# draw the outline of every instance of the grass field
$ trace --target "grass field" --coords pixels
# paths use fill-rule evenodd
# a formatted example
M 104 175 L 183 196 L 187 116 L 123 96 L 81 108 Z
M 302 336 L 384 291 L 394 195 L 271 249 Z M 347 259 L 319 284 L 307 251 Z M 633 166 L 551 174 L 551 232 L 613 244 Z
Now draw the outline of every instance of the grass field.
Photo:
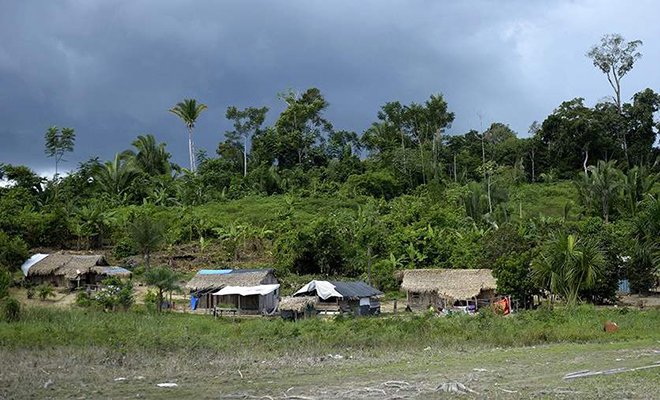
M 569 372 L 650 365 L 660 361 L 660 313 L 656 310 L 643 311 L 597 310 L 592 307 L 582 307 L 572 311 L 536 311 L 505 318 L 487 315 L 445 318 L 415 317 L 310 320 L 293 323 L 274 319 L 213 319 L 207 316 L 179 314 L 156 315 L 134 312 L 114 314 L 80 310 L 28 309 L 19 323 L 0 323 L 0 359 L 13 361 L 0 363 L 0 398 L 210 398 L 384 398 L 438 398 L 436 388 L 444 382 L 458 381 L 485 398 L 517 398 L 521 396 L 592 398 L 653 398 L 660 383 L 660 368 L 566 381 L 561 378 Z M 602 324 L 605 320 L 615 321 L 621 329 L 614 333 L 603 333 Z M 177 382 L 178 388 L 165 389 L 155 386 L 164 382 Z

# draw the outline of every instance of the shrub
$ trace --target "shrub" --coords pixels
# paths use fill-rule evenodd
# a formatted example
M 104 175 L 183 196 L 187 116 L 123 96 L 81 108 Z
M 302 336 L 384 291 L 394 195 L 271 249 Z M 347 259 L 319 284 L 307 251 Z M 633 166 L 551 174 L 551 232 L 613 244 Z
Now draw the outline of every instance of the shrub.
M 125 238 L 116 243 L 113 249 L 113 253 L 114 257 L 118 259 L 122 259 L 137 254 L 135 250 L 135 244 L 131 241 Z
M 5 301 L 3 307 L 3 317 L 6 322 L 17 322 L 20 318 L 20 304 L 17 300 L 9 298 Z
M 22 239 L 17 236 L 13 237 L 9 237 L 6 233 L 0 230 L 0 267 L 8 267 L 14 269 L 19 267 L 28 257 L 28 248 L 26 243 Z
M 0 300 L 1 300 L 9 296 L 9 288 L 12 284 L 12 280 L 11 275 L 7 272 L 3 270 L 0 270 Z
M 49 297 L 54 297 L 56 296 L 55 291 L 52 285 L 50 284 L 41 284 L 37 289 L 38 295 L 41 300 L 44 301 Z
M 116 311 L 117 309 L 128 310 L 134 303 L 134 289 L 132 281 L 124 281 L 116 277 L 111 277 L 103 281 L 104 287 L 100 290 L 92 297 L 92 301 L 97 304 L 105 310 L 112 311 Z
M 86 308 L 92 305 L 92 300 L 90 294 L 84 290 L 79 290 L 76 295 L 76 299 L 75 302 L 77 306 Z

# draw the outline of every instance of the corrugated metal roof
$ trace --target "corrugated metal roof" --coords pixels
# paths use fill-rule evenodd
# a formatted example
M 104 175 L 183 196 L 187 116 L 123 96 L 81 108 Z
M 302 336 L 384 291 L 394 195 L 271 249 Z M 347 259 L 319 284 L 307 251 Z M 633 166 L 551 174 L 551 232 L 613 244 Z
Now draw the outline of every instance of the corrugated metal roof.
M 383 295 L 383 293 L 363 282 L 359 281 L 353 282 L 348 282 L 330 281 L 328 282 L 335 286 L 335 290 L 341 294 L 346 298 L 354 298 L 367 297 L 378 296 Z

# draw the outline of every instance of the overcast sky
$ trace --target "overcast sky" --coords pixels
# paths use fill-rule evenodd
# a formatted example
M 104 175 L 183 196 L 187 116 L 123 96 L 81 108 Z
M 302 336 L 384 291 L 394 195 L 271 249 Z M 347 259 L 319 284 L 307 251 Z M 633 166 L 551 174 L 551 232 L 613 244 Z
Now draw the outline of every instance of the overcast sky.
M 479 126 L 478 110 L 485 116 L 484 123 L 505 122 L 524 137 L 531 122 L 544 119 L 560 102 L 581 96 L 591 105 L 612 93 L 605 78 L 584 55 L 606 33 L 620 33 L 628 39 L 643 39 L 643 58 L 623 81 L 624 99 L 647 87 L 660 91 L 660 29 L 657 24 L 660 3 L 654 0 L 627 2 L 602 0 L 576 1 L 278 1 L 126 0 L 30 1 L 0 0 L 0 163 L 25 164 L 44 174 L 52 170 L 53 161 L 44 156 L 43 135 L 50 125 L 75 127 L 77 137 L 75 152 L 67 157 L 66 170 L 93 155 L 106 159 L 127 148 L 138 134 L 153 133 L 174 155 L 174 161 L 187 165 L 187 133 L 182 122 L 166 110 L 182 99 L 192 97 L 210 106 L 197 122 L 196 145 L 212 154 L 230 124 L 224 117 L 227 106 L 270 106 L 269 124 L 284 107 L 276 94 L 290 88 L 301 91 L 317 86 L 331 103 L 327 113 L 335 128 L 363 132 L 375 119 L 378 108 L 387 101 L 424 102 L 431 93 L 442 92 L 457 117 L 449 133 L 462 133 Z

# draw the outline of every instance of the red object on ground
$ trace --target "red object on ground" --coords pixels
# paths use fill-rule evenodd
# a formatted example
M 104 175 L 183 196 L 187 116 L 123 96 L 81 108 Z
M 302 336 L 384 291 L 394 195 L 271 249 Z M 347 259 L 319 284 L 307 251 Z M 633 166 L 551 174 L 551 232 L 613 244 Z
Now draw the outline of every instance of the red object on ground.
M 499 315 L 508 315 L 511 311 L 509 298 L 505 297 L 504 299 L 496 302 L 494 302 L 494 312 Z
M 618 325 L 614 322 L 609 321 L 604 324 L 604 328 L 605 332 L 615 332 L 619 330 L 619 329 Z

